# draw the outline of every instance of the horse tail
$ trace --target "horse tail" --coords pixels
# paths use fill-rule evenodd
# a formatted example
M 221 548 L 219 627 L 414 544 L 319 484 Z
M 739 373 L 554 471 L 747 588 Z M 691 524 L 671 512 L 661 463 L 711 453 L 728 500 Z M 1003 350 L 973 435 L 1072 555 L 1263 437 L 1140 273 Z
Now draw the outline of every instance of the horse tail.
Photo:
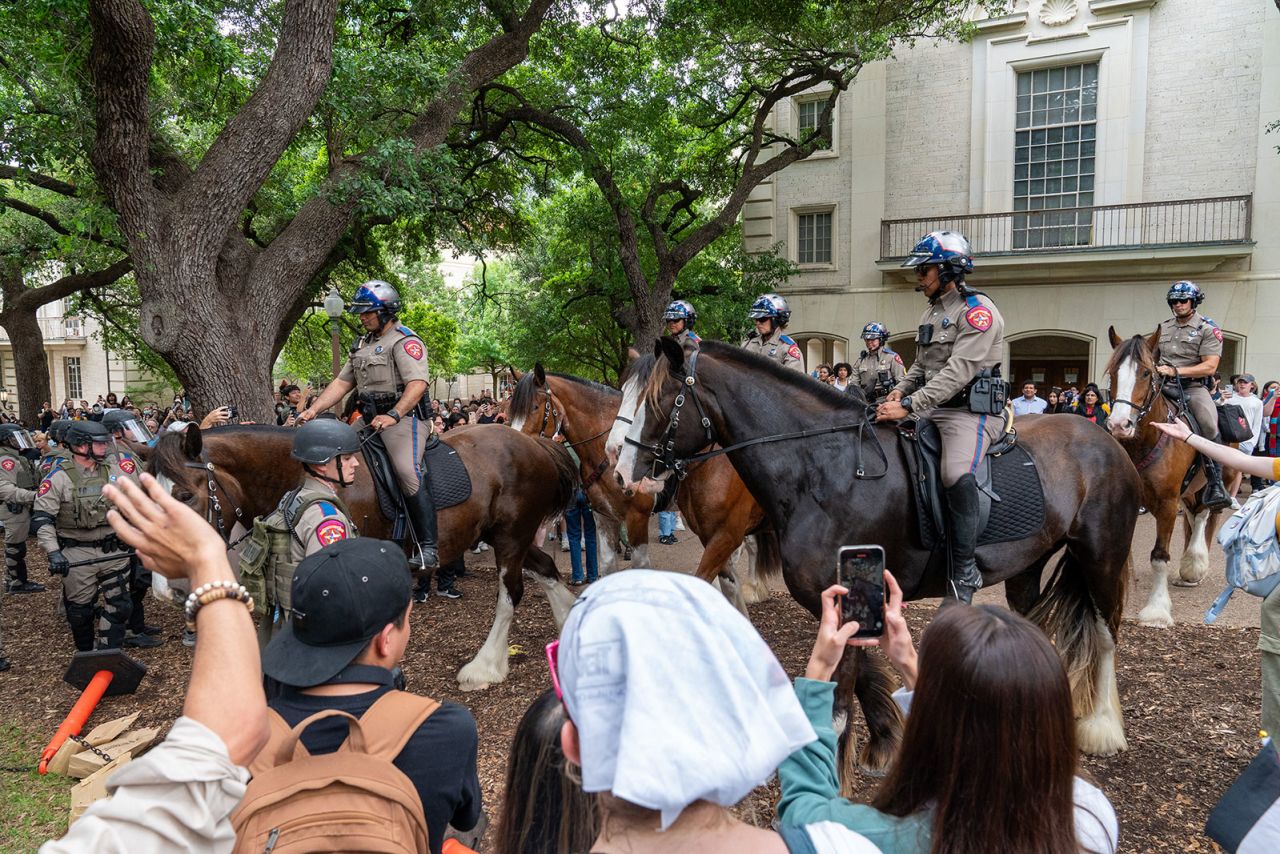
M 1096 699 L 1094 687 L 1106 655 L 1114 646 L 1105 622 L 1099 615 L 1088 590 L 1085 572 L 1068 547 L 1056 565 L 1049 583 L 1028 614 L 1028 618 L 1041 627 L 1058 651 L 1068 675 L 1073 701 L 1074 713 L 1077 719 L 1087 717 L 1093 712 Z
M 776 579 L 781 577 L 783 568 L 780 537 L 772 527 L 759 530 L 754 533 L 756 540 L 756 548 L 754 572 L 757 580 L 762 582 L 769 579 Z
M 579 467 L 567 450 L 562 444 L 543 437 L 530 437 L 535 439 L 554 466 L 556 481 L 556 490 L 541 524 L 549 522 L 564 512 L 572 502 L 581 484 Z

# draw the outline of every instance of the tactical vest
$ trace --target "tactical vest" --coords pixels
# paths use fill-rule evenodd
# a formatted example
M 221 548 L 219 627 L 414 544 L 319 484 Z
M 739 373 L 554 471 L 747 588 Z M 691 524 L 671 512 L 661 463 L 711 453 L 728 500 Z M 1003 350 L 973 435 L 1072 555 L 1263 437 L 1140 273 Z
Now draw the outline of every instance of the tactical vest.
M 19 454 L 7 449 L 0 449 L 0 460 L 11 459 L 15 461 L 15 483 L 20 489 L 31 490 L 36 487 L 36 477 L 34 468 L 30 461 Z
M 103 464 L 97 464 L 92 471 L 87 472 L 79 465 L 73 463 L 63 467 L 62 471 L 70 478 L 73 487 L 71 501 L 61 503 L 56 520 L 57 529 L 72 529 L 89 530 L 105 526 L 107 514 L 110 506 L 102 491 L 104 486 L 110 482 L 110 468 Z
M 254 601 L 254 616 L 271 619 L 277 605 L 287 617 L 291 604 L 291 583 L 299 561 L 294 559 L 294 543 L 302 553 L 306 548 L 295 532 L 296 525 L 307 509 L 322 501 L 329 501 L 349 520 L 350 514 L 344 503 L 334 494 L 299 488 L 287 494 L 276 509 L 269 514 L 255 519 L 249 537 L 241 551 L 240 564 L 240 583 L 245 586 Z M 353 524 L 347 522 L 353 536 L 359 536 Z

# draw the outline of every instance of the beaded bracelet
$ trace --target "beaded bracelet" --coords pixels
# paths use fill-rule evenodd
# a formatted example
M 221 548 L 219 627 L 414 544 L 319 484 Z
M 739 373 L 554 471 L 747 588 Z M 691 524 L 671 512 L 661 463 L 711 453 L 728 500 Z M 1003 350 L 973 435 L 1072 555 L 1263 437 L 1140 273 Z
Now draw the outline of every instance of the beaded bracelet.
M 224 580 L 209 583 L 198 587 L 189 594 L 184 605 L 184 613 L 188 630 L 195 631 L 196 618 L 200 609 L 206 605 L 219 599 L 232 598 L 244 603 L 249 610 L 253 610 L 253 600 L 246 588 L 242 585 L 230 580 Z

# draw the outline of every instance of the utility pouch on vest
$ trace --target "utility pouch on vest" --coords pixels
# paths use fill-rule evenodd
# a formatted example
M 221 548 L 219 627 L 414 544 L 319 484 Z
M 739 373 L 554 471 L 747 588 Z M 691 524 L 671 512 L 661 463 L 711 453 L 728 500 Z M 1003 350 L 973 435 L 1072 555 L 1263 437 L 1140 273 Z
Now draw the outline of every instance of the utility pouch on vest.
M 1008 386 L 999 376 L 999 367 L 982 370 L 979 375 L 969 386 L 967 392 L 969 411 L 976 414 L 997 415 L 1003 411 L 1008 401 Z
M 932 324 L 923 324 L 918 327 L 917 343 L 923 345 L 931 344 L 934 332 L 934 328 Z

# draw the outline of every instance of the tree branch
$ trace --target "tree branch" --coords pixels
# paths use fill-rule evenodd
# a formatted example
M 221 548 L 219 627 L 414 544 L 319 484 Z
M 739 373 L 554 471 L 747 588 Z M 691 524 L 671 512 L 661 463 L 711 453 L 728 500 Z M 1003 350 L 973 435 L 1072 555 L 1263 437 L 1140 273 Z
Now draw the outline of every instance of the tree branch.
M 117 242 L 105 237 L 96 229 L 88 233 L 73 232 L 63 224 L 54 214 L 14 198 L 0 195 L 0 206 L 7 207 L 43 222 L 54 231 L 65 236 L 85 239 L 127 253 L 127 248 Z
M 132 271 L 133 266 L 131 258 L 125 257 L 104 269 L 87 273 L 74 273 L 63 277 L 47 285 L 25 289 L 14 298 L 6 303 L 5 311 L 35 311 L 39 307 L 79 292 L 102 287 L 113 283 Z
M 33 172 L 6 164 L 0 163 L 0 179 L 10 179 L 17 180 L 70 197 L 75 197 L 79 195 L 78 189 L 73 185 L 52 177 Z

